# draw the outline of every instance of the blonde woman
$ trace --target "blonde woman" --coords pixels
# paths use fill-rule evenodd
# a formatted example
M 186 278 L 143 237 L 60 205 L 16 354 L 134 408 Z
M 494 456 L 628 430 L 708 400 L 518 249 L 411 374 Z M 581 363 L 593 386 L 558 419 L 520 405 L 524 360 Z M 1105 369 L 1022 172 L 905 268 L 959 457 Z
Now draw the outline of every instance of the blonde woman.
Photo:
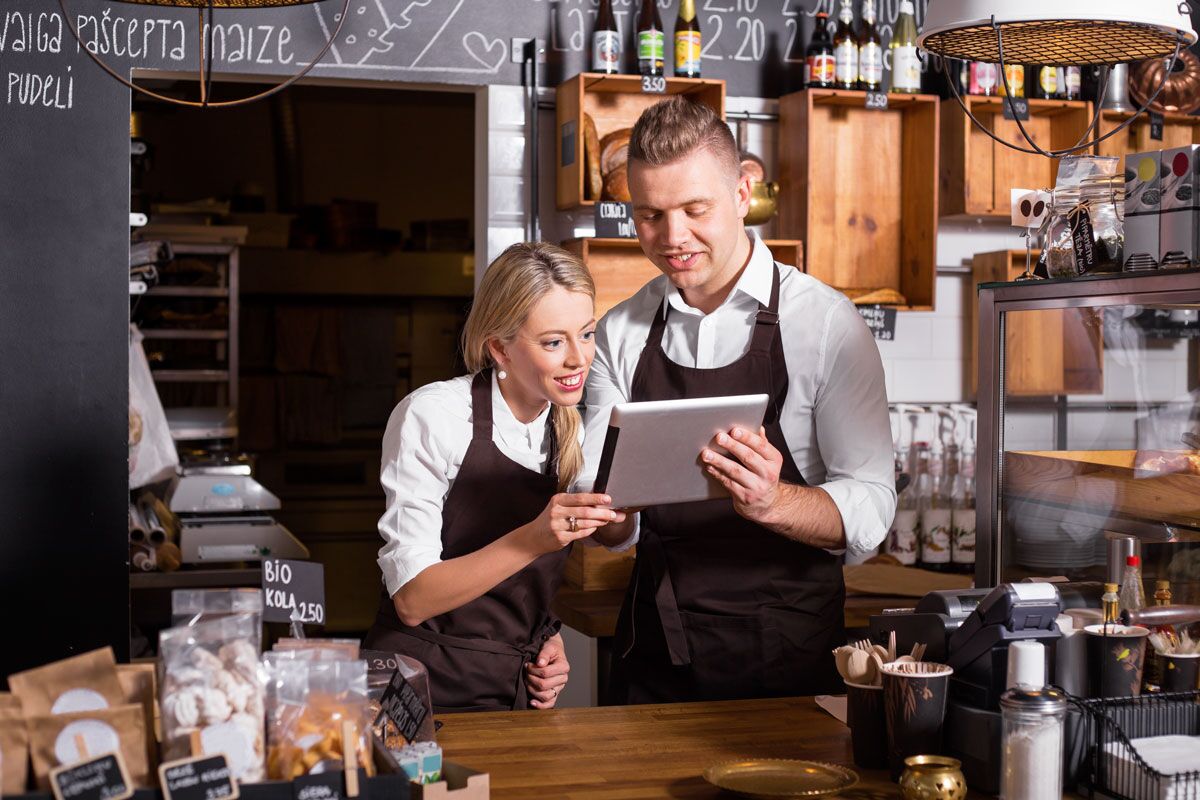
M 388 506 L 378 526 L 385 541 L 379 556 L 386 594 L 364 646 L 411 655 L 429 668 L 434 707 L 442 711 L 553 708 L 570 670 L 550 607 L 571 542 L 587 537 L 606 524 L 625 521 L 623 513 L 604 507 L 610 500 L 602 495 L 567 493 L 582 466 L 581 425 L 577 408 L 594 353 L 594 283 L 577 258 L 553 245 L 534 243 L 512 245 L 489 266 L 476 295 L 463 335 L 464 358 L 471 374 L 420 388 L 396 406 L 384 436 L 381 478 Z

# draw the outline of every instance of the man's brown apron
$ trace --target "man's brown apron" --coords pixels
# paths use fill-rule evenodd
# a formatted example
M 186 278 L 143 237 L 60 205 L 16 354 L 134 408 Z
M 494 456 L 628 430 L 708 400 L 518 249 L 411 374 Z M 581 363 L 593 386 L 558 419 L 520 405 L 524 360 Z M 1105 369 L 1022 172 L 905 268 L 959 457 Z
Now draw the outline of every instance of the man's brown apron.
M 546 640 L 557 632 L 561 623 L 551 613 L 551 602 L 559 586 L 569 547 L 541 557 L 472 602 L 411 628 L 401 622 L 385 589 L 375 624 L 364 641 L 364 647 L 399 653 L 418 659 L 428 668 L 435 712 L 525 709 L 528 705 L 524 680 L 525 664 L 535 659 Z M 557 490 L 557 447 L 552 422 L 546 423 L 551 455 L 543 473 L 534 472 L 506 457 L 493 442 L 491 369 L 479 371 L 472 383 L 473 438 L 443 507 L 442 559 L 447 560 L 473 553 L 537 517 Z
M 635 570 L 618 620 L 609 701 L 619 704 L 730 699 L 818 694 L 830 691 L 839 684 L 831 650 L 845 643 L 843 616 L 845 590 L 839 559 L 827 551 L 793 541 L 739 516 L 728 499 L 647 508 L 643 513 Z M 778 322 L 779 274 L 774 268 L 770 305 L 759 307 L 748 353 L 727 366 L 709 369 L 687 368 L 670 361 L 661 346 L 670 304 L 656 314 L 633 378 L 631 401 L 641 401 L 759 393 L 771 396 L 764 424 L 770 441 L 784 456 L 781 481 L 806 485 L 781 430 L 779 418 L 789 385 Z

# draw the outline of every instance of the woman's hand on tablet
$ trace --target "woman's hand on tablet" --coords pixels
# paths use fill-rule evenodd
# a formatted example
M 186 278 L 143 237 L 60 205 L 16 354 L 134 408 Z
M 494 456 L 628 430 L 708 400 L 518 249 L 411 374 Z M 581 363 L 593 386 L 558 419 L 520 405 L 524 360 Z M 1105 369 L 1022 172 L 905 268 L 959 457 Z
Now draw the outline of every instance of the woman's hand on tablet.
M 590 493 L 561 493 L 553 496 L 541 514 L 530 526 L 534 538 L 533 547 L 540 553 L 553 553 L 575 541 L 590 536 L 599 528 L 611 523 L 624 521 L 625 516 L 622 512 L 606 507 L 612 501 L 607 495 Z
M 783 462 L 782 454 L 768 440 L 762 427 L 756 434 L 738 427 L 727 433 L 718 434 L 714 443 L 729 451 L 732 458 L 724 456 L 712 449 L 705 449 L 701 454 L 707 469 L 730 493 L 735 510 L 743 517 L 763 524 L 768 520 L 775 504 Z

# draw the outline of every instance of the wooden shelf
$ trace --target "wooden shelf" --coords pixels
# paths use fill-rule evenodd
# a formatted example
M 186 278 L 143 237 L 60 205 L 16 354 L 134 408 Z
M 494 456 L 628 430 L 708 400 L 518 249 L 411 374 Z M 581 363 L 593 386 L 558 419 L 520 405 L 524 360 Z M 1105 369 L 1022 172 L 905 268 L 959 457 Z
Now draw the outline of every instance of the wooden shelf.
M 816 89 L 786 95 L 780 99 L 781 140 L 779 233 L 805 241 L 807 273 L 840 290 L 893 288 L 906 298 L 905 310 L 933 310 L 936 275 L 939 103 L 933 95 L 890 95 L 887 110 L 867 110 L 864 92 Z
M 146 292 L 146 296 L 155 297 L 180 297 L 203 298 L 223 298 L 229 296 L 229 290 L 225 287 L 206 287 L 172 286 L 157 286 L 150 289 Z
M 1079 308 L 1009 312 L 1005 347 L 1007 370 L 1005 393 L 1010 396 L 1044 396 L 1074 394 L 1103 394 L 1103 337 L 1099 309 Z M 1010 282 L 1024 272 L 1025 250 L 1011 250 L 976 254 L 972 260 L 975 283 Z M 971 334 L 970 358 L 972 395 L 976 393 L 978 384 L 978 317 L 976 300 L 972 307 L 976 309 L 968 323 Z M 1032 257 L 1034 264 L 1041 253 L 1035 250 Z
M 971 122 L 956 101 L 944 104 L 941 122 L 941 165 L 940 178 L 941 200 L 940 212 L 943 217 L 976 218 L 985 217 L 1011 219 L 1011 188 L 1040 189 L 1055 186 L 1058 161 L 1038 155 L 1018 152 L 995 142 Z M 1030 119 L 1022 122 L 1026 132 L 1043 148 L 1063 148 L 1073 146 L 1081 139 L 1091 122 L 1091 103 L 1076 101 L 1028 99 Z M 1003 98 L 970 96 L 962 99 L 980 122 L 1006 141 L 1027 147 L 1015 121 L 1002 119 Z
M 581 73 L 558 85 L 556 102 L 556 154 L 557 176 L 556 205 L 559 211 L 594 205 L 597 198 L 585 196 L 584 114 L 591 116 L 600 139 L 609 133 L 624 128 L 632 128 L 642 111 L 663 99 L 663 95 L 642 93 L 640 75 L 609 75 L 594 73 Z M 666 94 L 683 94 L 698 102 L 711 107 L 724 119 L 725 81 L 709 79 L 666 78 Z
M 613 307 L 634 294 L 649 281 L 662 273 L 645 256 L 637 239 L 579 238 L 563 242 L 563 247 L 581 258 L 591 273 L 596 285 L 596 313 L 598 319 Z M 795 266 L 803 271 L 803 244 L 793 240 L 764 240 L 776 261 Z
M 198 383 L 205 382 L 228 382 L 230 378 L 230 372 L 226 370 L 182 369 L 166 369 L 162 370 L 152 370 L 152 375 L 155 381 L 164 382 Z
M 229 330 L 163 329 L 140 329 L 145 339 L 176 340 L 194 340 L 225 341 L 229 339 Z
M 1143 114 L 1125 130 L 1098 144 L 1096 149 L 1099 155 L 1123 157 L 1130 153 L 1139 153 L 1176 148 L 1200 142 L 1200 116 L 1177 114 L 1164 114 L 1163 140 L 1151 140 L 1148 114 Z M 1107 134 L 1132 117 L 1134 113 L 1103 110 L 1096 135 Z
M 241 293 L 246 294 L 310 295 L 331 296 L 464 297 L 474 294 L 474 255 L 469 253 L 392 251 L 388 252 L 341 252 L 268 248 L 243 248 L 241 252 Z

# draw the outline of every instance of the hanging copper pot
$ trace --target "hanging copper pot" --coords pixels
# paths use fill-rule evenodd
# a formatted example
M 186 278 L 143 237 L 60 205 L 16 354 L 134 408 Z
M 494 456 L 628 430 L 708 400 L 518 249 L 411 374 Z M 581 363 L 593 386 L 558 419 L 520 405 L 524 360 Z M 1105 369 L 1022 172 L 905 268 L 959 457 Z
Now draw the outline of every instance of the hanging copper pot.
M 1150 107 L 1154 112 L 1190 114 L 1200 108 L 1200 59 L 1190 50 L 1185 49 L 1180 52 L 1179 59 L 1162 90 Z M 1138 108 L 1151 96 L 1162 80 L 1170 59 L 1155 58 L 1143 61 L 1134 65 L 1131 70 L 1129 82 L 1130 94 Z

